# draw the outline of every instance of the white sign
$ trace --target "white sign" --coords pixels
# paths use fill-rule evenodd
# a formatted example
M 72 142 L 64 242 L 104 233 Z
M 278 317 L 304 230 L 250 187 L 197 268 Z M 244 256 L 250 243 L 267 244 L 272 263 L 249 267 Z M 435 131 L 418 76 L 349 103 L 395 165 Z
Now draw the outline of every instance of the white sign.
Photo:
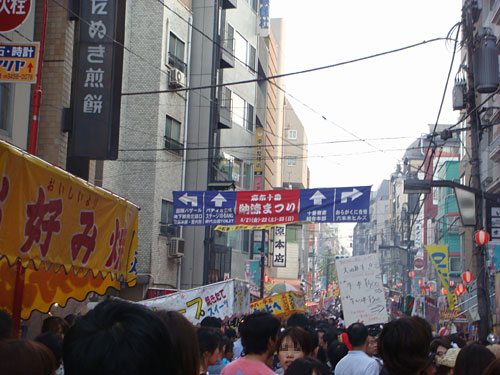
M 382 323 L 386 323 L 388 319 L 386 304 L 381 275 L 381 271 L 377 254 L 368 255 L 339 259 L 336 260 L 336 266 L 344 315 L 345 325 L 347 327 L 353 323 L 360 321 L 367 325 Z
M 286 225 L 283 225 L 274 227 L 273 253 L 272 262 L 273 267 L 286 267 Z
M 241 280 L 233 279 L 225 281 L 211 284 L 188 290 L 164 296 L 138 302 L 143 305 L 154 310 L 174 310 L 183 313 L 188 320 L 194 324 L 200 323 L 205 317 L 210 316 L 224 319 L 246 314 L 250 313 L 250 297 L 249 284 Z

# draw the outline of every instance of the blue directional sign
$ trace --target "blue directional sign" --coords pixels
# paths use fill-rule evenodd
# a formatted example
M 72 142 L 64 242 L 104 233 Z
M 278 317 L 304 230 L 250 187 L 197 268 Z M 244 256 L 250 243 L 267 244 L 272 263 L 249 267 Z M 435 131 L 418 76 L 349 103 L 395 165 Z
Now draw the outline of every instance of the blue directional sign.
M 300 202 L 299 221 L 306 221 L 319 223 L 324 222 L 333 222 L 333 209 L 335 194 L 335 188 L 321 188 L 319 189 L 304 189 L 300 190 Z
M 369 216 L 370 196 L 371 186 L 362 186 L 360 187 L 356 187 L 336 188 L 335 191 L 334 213 L 333 220 L 335 222 L 369 222 Z
M 204 201 L 205 225 L 235 225 L 236 191 L 206 191 L 205 194 Z
M 174 200 L 173 204 L 174 208 L 173 215 L 173 223 L 177 225 L 205 225 L 204 214 L 204 191 L 174 191 L 173 196 Z

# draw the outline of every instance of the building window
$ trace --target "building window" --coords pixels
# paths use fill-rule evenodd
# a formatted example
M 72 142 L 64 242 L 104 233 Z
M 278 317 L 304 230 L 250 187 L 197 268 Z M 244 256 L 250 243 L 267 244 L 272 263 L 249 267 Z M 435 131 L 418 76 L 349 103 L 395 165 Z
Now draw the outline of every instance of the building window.
M 230 24 L 226 24 L 225 31 L 225 37 L 223 41 L 222 42 L 222 46 L 226 51 L 232 55 L 234 55 L 234 41 L 235 43 L 234 36 L 234 29 Z
M 245 121 L 245 111 L 246 107 L 245 100 L 238 95 L 233 92 L 232 95 L 233 113 L 232 120 L 233 118 L 233 123 L 242 127 L 246 127 Z
M 178 38 L 174 33 L 170 33 L 168 53 L 168 65 L 169 65 L 180 70 L 184 73 L 186 72 L 186 65 L 184 59 L 185 43 Z
M 7 132 L 10 128 L 9 123 L 11 122 L 12 110 L 12 104 L 13 88 L 14 88 L 13 84 L 0 83 L 0 131 Z
M 249 69 L 253 72 L 257 71 L 256 70 L 256 50 L 253 46 L 249 44 L 249 49 L 248 60 L 247 64 Z
M 178 231 L 179 227 L 172 225 L 173 221 L 173 203 L 169 201 L 162 199 L 161 202 L 160 225 L 160 234 L 173 237 L 178 236 Z
M 461 271 L 461 261 L 460 257 L 451 257 L 449 258 L 450 262 L 450 273 L 460 273 Z
M 297 138 L 297 130 L 289 130 L 288 133 L 288 139 L 292 140 L 296 140 Z
M 251 133 L 252 132 L 254 131 L 254 106 L 248 103 L 247 104 L 245 116 L 247 127 L 247 131 L 248 129 Z
M 297 161 L 297 157 L 295 156 L 288 156 L 287 159 L 287 165 L 290 166 L 296 166 Z
M 181 127 L 181 123 L 167 115 L 165 125 L 165 149 L 166 149 L 179 155 L 183 155 L 183 146 L 180 140 Z
M 240 34 L 236 31 L 235 33 L 234 31 L 235 47 L 235 55 L 236 59 L 240 61 L 240 63 L 247 64 L 247 52 L 248 48 L 246 39 Z
M 250 190 L 252 189 L 252 182 L 253 175 L 252 168 L 252 164 L 248 163 L 244 163 L 243 166 L 242 186 L 243 189 Z

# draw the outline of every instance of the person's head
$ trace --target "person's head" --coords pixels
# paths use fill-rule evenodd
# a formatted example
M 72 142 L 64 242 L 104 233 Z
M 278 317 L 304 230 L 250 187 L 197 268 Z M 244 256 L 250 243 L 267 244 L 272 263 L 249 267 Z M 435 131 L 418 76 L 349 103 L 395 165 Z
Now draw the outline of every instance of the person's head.
M 41 334 L 35 338 L 35 341 L 40 343 L 44 345 L 51 351 L 54 356 L 56 363 L 56 367 L 60 366 L 62 362 L 62 357 L 63 339 L 61 335 L 51 332 L 47 332 Z
M 212 327 L 199 327 L 197 330 L 198 341 L 201 366 L 205 373 L 207 367 L 210 366 L 215 365 L 219 357 L 220 351 L 220 347 L 222 342 L 223 336 L 220 329 Z
M 267 352 L 269 356 L 273 354 L 275 347 L 277 336 L 280 326 L 280 322 L 278 318 L 267 312 L 257 312 L 247 316 L 241 326 L 240 324 L 240 334 L 242 341 L 242 345 L 246 354 L 262 354 Z
M 327 328 L 323 336 L 323 344 L 324 342 L 323 349 L 326 351 L 329 344 L 333 341 L 338 341 L 338 337 L 339 333 L 336 329 L 330 328 L 328 330 Z
M 485 369 L 491 362 L 495 360 L 494 354 L 482 345 L 478 344 L 470 344 L 462 348 L 456 359 L 455 366 L 454 375 L 465 375 L 482 374 Z
M 297 326 L 306 329 L 309 327 L 309 320 L 305 314 L 299 313 L 295 313 L 291 315 L 290 316 L 287 321 L 287 327 L 295 327 Z
M 0 374 L 19 374 L 42 375 L 53 375 L 56 369 L 56 363 L 53 355 L 47 347 L 38 342 L 24 339 L 6 339 L 0 341 Z
M 311 355 L 313 349 L 309 333 L 305 330 L 299 327 L 289 327 L 280 334 L 276 346 L 279 360 L 284 370 L 286 370 L 291 363 L 296 359 L 305 357 Z
M 68 330 L 69 329 L 69 325 L 68 324 L 64 319 L 60 317 L 50 316 L 44 320 L 42 326 L 41 333 L 52 332 L 64 336 Z
M 69 314 L 65 316 L 64 319 L 70 328 L 75 323 L 76 317 L 74 314 Z
M 309 327 L 308 329 L 307 327 L 307 332 L 308 332 L 311 339 L 312 350 L 313 356 L 317 354 L 318 353 L 319 345 L 319 337 L 318 332 L 314 329 Z
M 176 311 L 165 311 L 164 310 L 156 312 L 156 313 L 164 323 L 170 334 L 172 341 L 174 353 L 174 357 L 179 364 L 179 370 L 178 375 L 198 375 L 200 367 L 200 358 L 198 341 L 193 339 L 196 335 L 196 329 L 188 319 L 182 314 Z
M 206 317 L 200 322 L 200 326 L 203 327 L 209 327 L 213 328 L 222 329 L 222 321 L 220 318 L 214 317 Z
M 346 345 L 344 343 L 336 341 L 333 341 L 328 345 L 327 352 L 328 359 L 332 368 L 334 369 L 338 362 L 348 353 L 348 349 Z
M 4 310 L 0 310 L 0 340 L 10 338 L 12 337 L 12 320 L 10 314 Z
M 226 336 L 225 335 L 223 339 L 224 343 L 224 349 L 223 358 L 227 359 L 229 362 L 233 360 L 232 359 L 234 355 L 234 350 L 233 352 L 234 347 L 234 343 L 232 338 Z
M 489 364 L 487 368 L 484 371 L 482 375 L 496 375 L 500 374 L 500 358 L 497 358 Z
M 350 325 L 347 329 L 347 333 L 349 341 L 353 348 L 360 348 L 366 345 L 368 336 L 368 330 L 366 326 L 362 323 L 357 322 Z
M 445 375 L 450 374 L 451 370 L 455 368 L 456 359 L 461 349 L 457 348 L 450 348 L 443 357 L 439 357 L 437 360 L 438 370 L 437 368 L 437 373 L 440 375 Z
M 384 364 L 389 374 L 394 375 L 400 375 L 415 374 L 427 367 L 429 348 L 431 338 L 427 329 L 419 320 L 413 318 L 405 317 L 387 323 L 380 334 L 378 340 L 378 349 L 380 357 L 384 360 Z
M 143 306 L 116 299 L 108 299 L 98 305 L 84 316 L 78 319 L 65 336 L 63 346 L 63 359 L 66 375 L 92 374 L 97 375 L 130 375 L 139 373 L 150 374 L 156 373 L 177 374 L 177 360 L 173 356 L 174 350 L 169 332 L 161 319 L 152 311 Z
M 329 375 L 330 373 L 328 367 L 316 359 L 308 357 L 302 358 L 297 359 L 291 363 L 289 367 L 285 371 L 285 375 Z
M 443 337 L 439 337 L 432 340 L 430 346 L 430 352 L 435 353 L 436 353 L 435 361 L 436 359 L 436 361 L 440 358 L 444 357 L 447 351 L 447 350 L 451 348 L 451 344 L 449 340 L 447 338 Z
M 377 340 L 374 336 L 370 335 L 369 334 L 368 338 L 366 350 L 366 354 L 371 357 L 375 356 L 378 352 L 377 347 Z
M 460 335 L 456 333 L 447 336 L 447 338 L 452 346 L 458 346 L 459 348 L 463 348 L 466 344 L 466 343 L 463 337 Z
M 236 331 L 232 328 L 226 328 L 224 332 L 224 335 L 230 338 L 233 342 L 237 340 L 237 335 Z

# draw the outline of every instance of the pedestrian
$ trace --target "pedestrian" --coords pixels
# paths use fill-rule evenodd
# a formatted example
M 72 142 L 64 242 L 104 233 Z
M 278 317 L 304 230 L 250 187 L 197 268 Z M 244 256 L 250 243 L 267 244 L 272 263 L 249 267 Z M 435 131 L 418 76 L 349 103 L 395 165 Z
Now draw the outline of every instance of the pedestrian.
M 53 375 L 56 369 L 56 364 L 54 356 L 48 348 L 39 342 L 23 339 L 12 339 L 5 339 L 0 341 L 0 374 L 4 375 Z
M 379 375 L 379 363 L 366 354 L 368 347 L 368 328 L 362 323 L 358 322 L 350 325 L 347 330 L 348 339 L 353 349 L 344 357 L 339 361 L 335 368 L 335 375 Z
M 62 361 L 62 357 L 63 339 L 61 335 L 51 332 L 46 332 L 39 335 L 35 338 L 35 341 L 40 343 L 44 345 L 51 351 L 54 356 L 56 365 L 56 370 L 55 375 L 60 375 L 64 374 L 64 369 Z
M 222 361 L 224 364 L 228 364 L 231 362 L 234 355 L 233 349 L 234 345 L 234 342 L 232 338 L 227 336 L 224 336 L 225 348 L 223 355 Z
M 196 329 L 192 323 L 182 314 L 176 311 L 168 311 L 162 310 L 155 313 L 163 322 L 167 328 L 171 337 L 174 351 L 173 356 L 179 364 L 178 369 L 178 375 L 198 375 L 200 367 L 200 358 L 198 340 L 193 340 L 193 337 L 196 337 Z
M 303 358 L 312 355 L 312 344 L 310 335 L 307 331 L 299 327 L 289 327 L 279 335 L 276 347 L 279 361 L 280 361 L 281 367 L 280 371 L 277 371 L 278 374 L 283 374 L 293 361 L 299 358 Z
M 493 361 L 492 361 L 484 371 L 482 375 L 499 375 L 500 373 L 500 358 L 497 358 Z
M 222 341 L 222 334 L 220 328 L 208 327 L 199 327 L 197 330 L 197 335 L 199 348 L 200 360 L 200 374 L 208 374 L 208 367 L 216 364 L 219 357 L 220 351 L 220 345 Z
M 223 368 L 221 375 L 273 375 L 274 373 L 267 364 L 274 354 L 276 346 L 278 332 L 280 328 L 280 323 L 279 319 L 267 312 L 256 312 L 246 317 L 244 321 L 239 327 L 243 347 L 246 355 L 232 362 Z
M 330 373 L 328 367 L 315 358 L 308 357 L 304 358 L 300 358 L 294 361 L 288 368 L 285 372 L 285 375 L 329 375 Z
M 384 364 L 384 370 L 390 375 L 417 375 L 426 368 L 429 355 L 429 351 L 431 336 L 426 326 L 418 319 L 408 317 L 404 317 L 387 323 L 380 334 L 378 340 L 378 352 Z
M 473 375 L 482 374 L 488 365 L 495 360 L 495 355 L 484 346 L 480 344 L 472 343 L 461 349 L 456 359 L 454 375 Z
M 329 361 L 332 375 L 333 374 L 335 374 L 335 368 L 339 361 L 343 358 L 348 354 L 348 349 L 346 345 L 344 343 L 336 341 L 333 341 L 329 343 L 327 350 L 327 354 Z
M 100 303 L 85 315 L 79 318 L 64 337 L 63 350 L 63 361 L 66 375 L 128 375 L 151 374 L 173 375 L 178 374 L 178 365 L 177 358 L 173 357 L 174 349 L 170 335 L 163 321 L 151 310 L 141 305 L 111 298 Z
M 42 326 L 41 333 L 52 332 L 58 334 L 59 334 L 63 337 L 67 332 L 69 328 L 69 325 L 63 318 L 54 316 L 50 316 L 43 321 Z
M 10 338 L 12 337 L 12 319 L 10 314 L 4 310 L 0 310 L 0 340 Z
M 438 367 L 437 372 L 438 375 L 453 375 L 457 357 L 461 349 L 459 348 L 450 348 L 443 357 L 438 357 L 437 362 Z

